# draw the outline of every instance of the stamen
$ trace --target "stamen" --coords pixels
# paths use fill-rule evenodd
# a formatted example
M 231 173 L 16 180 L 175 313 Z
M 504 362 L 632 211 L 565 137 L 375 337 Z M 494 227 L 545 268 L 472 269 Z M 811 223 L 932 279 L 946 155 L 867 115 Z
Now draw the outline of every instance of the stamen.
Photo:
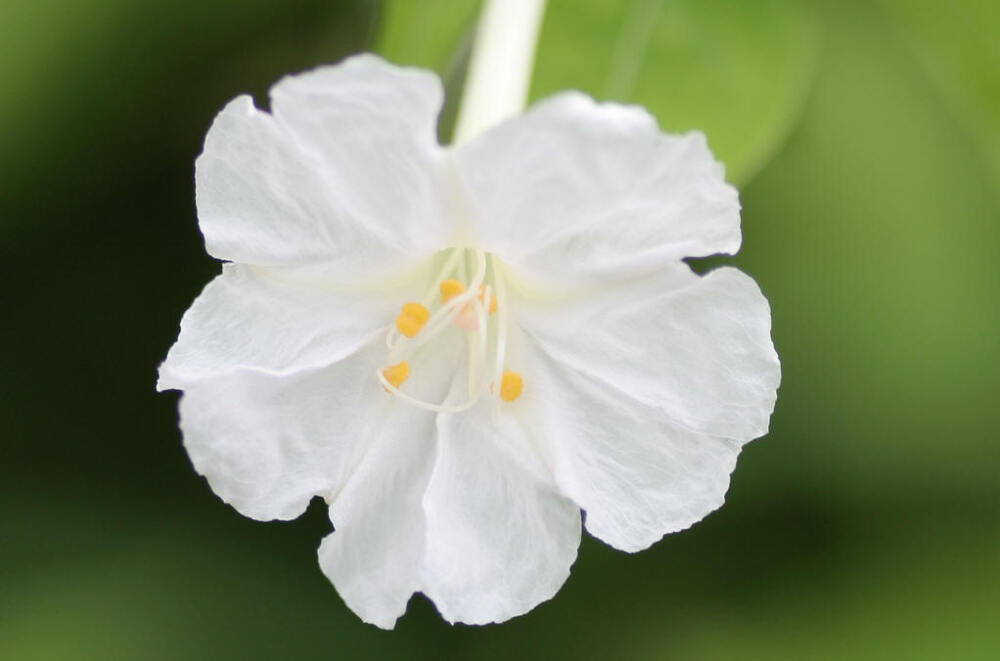
M 478 365 L 478 358 L 470 362 L 470 376 L 469 399 L 460 405 L 449 405 L 429 403 L 408 395 L 400 390 L 397 383 L 390 382 L 391 372 L 404 365 L 408 376 L 409 366 L 405 361 L 395 366 L 377 371 L 377 377 L 386 391 L 421 409 L 436 412 L 457 413 L 468 409 L 475 405 L 479 400 L 483 386 L 482 381 L 474 379 L 474 365 Z M 485 327 L 486 314 L 485 307 L 479 300 L 472 303 L 477 309 L 480 318 Z M 484 355 L 486 348 L 486 338 L 485 333 L 480 333 L 480 341 L 477 347 L 480 355 Z
M 434 279 L 430 287 L 425 294 L 421 301 L 424 306 L 429 306 L 437 296 L 440 282 L 453 271 L 456 265 L 463 256 L 465 251 L 463 249 L 453 248 L 451 254 Z
M 396 319 L 396 327 L 399 332 L 409 338 L 413 338 L 427 322 L 431 316 L 429 310 L 422 303 L 411 302 L 402 305 L 402 313 Z
M 486 309 L 481 298 L 466 306 L 463 312 L 463 316 L 470 311 L 474 313 L 474 332 L 469 334 L 478 336 L 478 347 L 475 347 L 471 341 L 468 343 L 469 349 L 469 374 L 468 378 L 469 396 L 470 401 L 478 401 L 480 397 L 484 383 L 482 379 L 480 364 L 486 360 L 488 334 Z M 485 290 L 489 291 L 488 285 Z
M 489 314 L 491 315 L 496 313 L 497 309 L 497 299 L 495 295 L 490 295 L 488 291 L 488 287 L 484 285 L 479 287 L 479 300 L 485 303 L 487 295 L 489 295 Z
M 521 394 L 523 389 L 523 379 L 519 373 L 505 369 L 502 376 L 500 391 L 500 398 L 507 402 L 512 402 L 518 398 Z
M 466 410 L 478 402 L 488 383 L 501 383 L 496 401 L 515 401 L 523 390 L 523 380 L 517 372 L 503 371 L 506 343 L 506 323 L 504 278 L 500 262 L 492 255 L 494 286 L 486 285 L 487 260 L 484 251 L 469 249 L 454 249 L 422 303 L 407 303 L 387 337 L 387 345 L 390 350 L 389 363 L 403 359 L 399 364 L 377 371 L 377 377 L 386 391 L 421 409 L 437 412 L 457 412 Z M 409 366 L 405 359 L 453 325 L 465 329 L 468 342 L 468 401 L 455 405 L 437 404 L 421 400 L 401 391 L 399 387 L 409 374 Z M 485 367 L 490 330 L 487 317 L 497 313 L 495 367 Z M 458 278 L 466 279 L 465 256 L 475 265 L 475 273 L 467 287 L 458 279 L 446 277 L 456 269 Z M 434 289 L 440 290 L 441 305 L 431 314 L 427 307 L 434 296 Z
M 486 262 L 485 253 L 476 249 L 475 254 L 477 270 L 469 289 L 451 298 L 433 313 L 427 324 L 419 336 L 411 340 L 406 340 L 396 343 L 392 348 L 391 357 L 400 357 L 405 353 L 409 355 L 447 329 L 464 305 L 474 300 L 474 293 L 483 282 L 486 272 Z
M 459 261 L 463 257 L 465 250 L 457 248 L 452 248 L 447 259 L 433 279 L 431 285 L 425 293 L 420 303 L 426 308 L 437 298 L 438 292 L 438 284 L 450 273 L 454 270 Z M 394 327 L 388 331 L 386 338 L 386 346 L 392 352 L 400 342 L 399 332 L 398 328 Z
M 380 371 L 380 377 L 394 388 L 398 389 L 403 382 L 408 379 L 410 372 L 409 362 L 403 361 L 395 365 L 387 367 Z M 389 391 L 388 386 L 385 390 Z
M 448 279 L 441 282 L 440 285 L 441 299 L 442 303 L 446 303 L 455 297 L 460 295 L 466 291 L 465 286 L 459 281 L 455 279 Z
M 500 380 L 504 365 L 506 349 L 508 316 L 506 301 L 506 280 L 502 265 L 496 255 L 491 255 L 491 261 L 493 272 L 498 311 L 497 316 L 497 334 L 494 372 L 492 382 Z

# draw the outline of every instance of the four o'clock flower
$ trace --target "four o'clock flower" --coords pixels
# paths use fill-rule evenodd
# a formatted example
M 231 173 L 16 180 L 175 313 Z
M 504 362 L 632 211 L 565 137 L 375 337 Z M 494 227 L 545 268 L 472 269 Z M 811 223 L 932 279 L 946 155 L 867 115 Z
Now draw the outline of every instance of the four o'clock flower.
M 779 364 L 770 339 L 770 307 L 751 278 L 731 267 L 696 276 L 682 259 L 737 251 L 741 241 L 738 197 L 699 134 L 665 135 L 642 108 L 596 102 L 578 92 L 557 95 L 452 147 L 441 147 L 434 136 L 443 90 L 436 76 L 364 55 L 279 81 L 271 90 L 271 112 L 260 111 L 246 95 L 229 102 L 213 123 L 196 166 L 198 219 L 210 254 L 226 263 L 184 316 L 179 337 L 161 367 L 159 389 L 181 389 L 181 429 L 193 464 L 220 497 L 247 516 L 262 520 L 295 518 L 316 495 L 326 500 L 334 530 L 319 546 L 319 563 L 348 605 L 367 622 L 391 628 L 414 592 L 424 592 L 448 621 L 483 623 L 507 620 L 552 597 L 566 579 L 580 540 L 583 510 L 588 532 L 616 548 L 635 552 L 699 520 L 722 503 L 740 448 L 766 432 L 779 380 Z

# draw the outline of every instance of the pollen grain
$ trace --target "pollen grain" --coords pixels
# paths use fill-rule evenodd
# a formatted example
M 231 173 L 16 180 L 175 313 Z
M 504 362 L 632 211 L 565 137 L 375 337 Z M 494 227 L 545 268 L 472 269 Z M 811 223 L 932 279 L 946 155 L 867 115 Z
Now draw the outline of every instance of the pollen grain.
M 403 304 L 401 313 L 396 319 L 396 327 L 400 333 L 409 338 L 413 338 L 422 328 L 426 324 L 430 317 L 430 312 L 424 305 L 414 302 Z
M 504 370 L 502 375 L 500 391 L 500 398 L 507 402 L 513 402 L 521 395 L 523 388 L 523 379 L 519 373 L 508 370 Z
M 446 303 L 453 298 L 465 292 L 465 286 L 459 281 L 455 279 L 446 279 L 440 283 L 441 299 L 442 303 Z
M 404 361 L 395 365 L 384 368 L 382 373 L 388 383 L 397 388 L 409 377 L 410 369 L 408 362 Z

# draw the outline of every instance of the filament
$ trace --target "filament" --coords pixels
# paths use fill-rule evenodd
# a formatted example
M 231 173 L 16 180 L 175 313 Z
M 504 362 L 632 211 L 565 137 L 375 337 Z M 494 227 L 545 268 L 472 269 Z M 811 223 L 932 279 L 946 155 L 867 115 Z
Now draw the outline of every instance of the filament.
M 411 396 L 389 381 L 381 369 L 376 372 L 378 380 L 388 392 L 421 409 L 438 412 L 458 412 L 466 410 L 478 402 L 485 387 L 486 372 L 479 369 L 486 361 L 489 331 L 488 322 L 490 300 L 493 294 L 491 285 L 484 285 L 487 269 L 486 254 L 480 250 L 453 249 L 452 253 L 435 278 L 429 291 L 422 300 L 428 305 L 434 300 L 436 290 L 457 266 L 460 277 L 466 269 L 464 257 L 468 256 L 474 261 L 475 273 L 466 290 L 450 299 L 435 311 L 425 325 L 413 338 L 407 338 L 393 328 L 387 334 L 386 343 L 390 351 L 388 363 L 392 364 L 411 355 L 445 331 L 462 311 L 471 307 L 476 316 L 476 329 L 465 334 L 468 344 L 468 400 L 458 405 L 436 404 Z

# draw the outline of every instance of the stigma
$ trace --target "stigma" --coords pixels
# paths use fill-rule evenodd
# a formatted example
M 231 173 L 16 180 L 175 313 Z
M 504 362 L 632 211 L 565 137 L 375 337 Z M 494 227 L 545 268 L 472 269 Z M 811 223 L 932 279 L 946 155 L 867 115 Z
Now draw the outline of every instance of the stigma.
M 524 380 L 519 373 L 505 368 L 508 328 L 506 289 L 503 266 L 497 257 L 472 248 L 453 248 L 447 252 L 442 266 L 421 300 L 404 303 L 386 337 L 386 343 L 389 354 L 385 364 L 376 374 L 385 391 L 419 408 L 437 412 L 457 412 L 469 409 L 485 396 L 493 401 L 497 414 L 501 403 L 512 403 L 519 398 L 524 387 Z M 466 354 L 468 394 L 464 402 L 453 404 L 427 402 L 401 389 L 411 373 L 411 361 L 420 361 L 420 348 L 435 340 L 454 342 L 455 334 L 442 335 L 450 329 L 459 329 L 463 341 L 452 349 Z

